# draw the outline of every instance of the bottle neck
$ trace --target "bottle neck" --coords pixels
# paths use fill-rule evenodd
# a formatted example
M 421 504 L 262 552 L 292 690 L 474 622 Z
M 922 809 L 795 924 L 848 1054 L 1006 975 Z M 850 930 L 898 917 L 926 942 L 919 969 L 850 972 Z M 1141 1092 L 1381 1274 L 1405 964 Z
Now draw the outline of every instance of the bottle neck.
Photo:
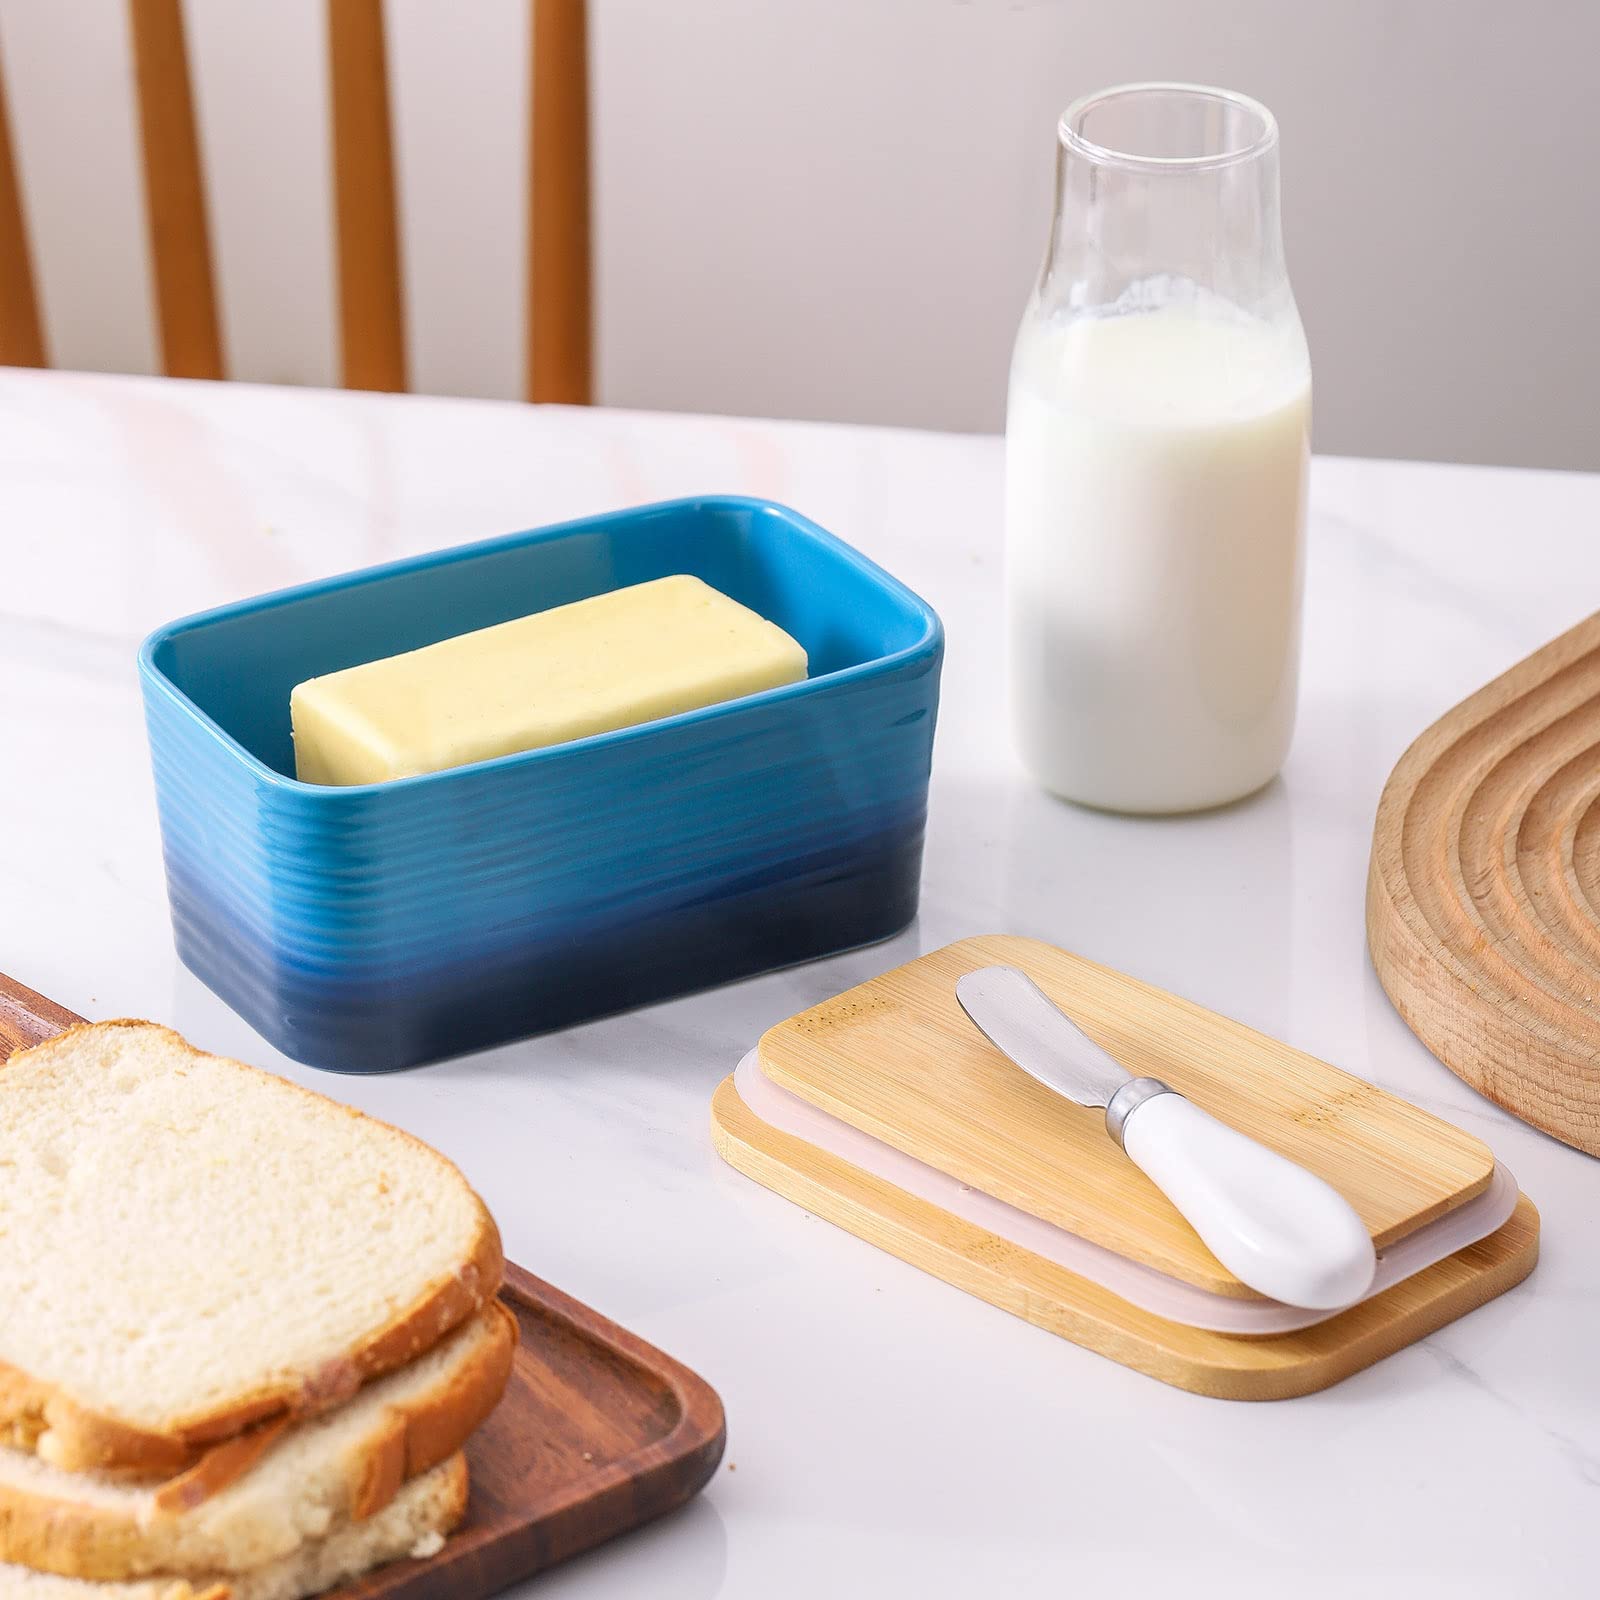
M 1055 212 L 1038 294 L 1042 309 L 1051 314 L 1141 309 L 1186 302 L 1274 322 L 1294 314 L 1280 231 L 1277 130 L 1263 107 L 1219 92 L 1166 84 L 1113 91 L 1070 109 L 1062 119 L 1057 163 Z

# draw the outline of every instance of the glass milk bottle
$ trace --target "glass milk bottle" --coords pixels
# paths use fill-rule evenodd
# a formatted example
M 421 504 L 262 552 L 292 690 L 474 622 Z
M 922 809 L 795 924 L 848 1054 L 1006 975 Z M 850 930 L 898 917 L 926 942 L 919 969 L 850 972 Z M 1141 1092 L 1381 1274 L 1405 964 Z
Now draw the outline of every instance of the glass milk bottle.
M 1115 88 L 1075 102 L 1060 119 L 1055 213 L 1044 267 L 1019 329 L 1011 371 L 1006 447 L 1006 568 L 1011 724 L 1022 761 L 1048 790 L 1088 805 L 1129 812 L 1177 812 L 1222 804 L 1269 782 L 1286 757 L 1295 715 L 1310 413 L 1310 361 L 1282 255 L 1276 121 L 1262 105 L 1235 93 L 1170 83 Z

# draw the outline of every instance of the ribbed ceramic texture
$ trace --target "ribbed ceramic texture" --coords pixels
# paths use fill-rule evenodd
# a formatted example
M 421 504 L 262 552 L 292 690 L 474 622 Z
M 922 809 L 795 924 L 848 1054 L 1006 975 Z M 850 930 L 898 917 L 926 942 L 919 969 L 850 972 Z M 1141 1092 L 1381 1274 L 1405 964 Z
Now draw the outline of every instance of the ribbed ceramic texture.
M 159 629 L 141 648 L 140 666 L 176 944 L 183 962 L 286 1055 L 328 1070 L 377 1072 L 435 1059 L 890 937 L 916 913 L 943 634 L 932 609 L 869 561 L 798 514 L 765 501 L 722 498 L 668 503 L 436 553 L 224 607 Z M 614 734 L 387 784 L 325 789 L 294 780 L 288 692 L 300 680 L 625 585 L 688 571 L 779 624 L 809 652 L 807 681 Z

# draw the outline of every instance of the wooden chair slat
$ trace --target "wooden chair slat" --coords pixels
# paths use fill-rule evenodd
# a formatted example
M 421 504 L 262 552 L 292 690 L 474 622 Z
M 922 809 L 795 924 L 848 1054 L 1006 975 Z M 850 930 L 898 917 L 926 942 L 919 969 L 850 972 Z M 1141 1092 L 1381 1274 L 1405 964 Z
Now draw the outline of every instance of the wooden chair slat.
M 41 367 L 48 365 L 30 250 L 12 148 L 3 81 L 0 81 L 0 364 Z
M 148 233 L 163 370 L 169 376 L 216 379 L 225 376 L 200 156 L 180 0 L 128 0 L 142 146 Z
M 340 334 L 343 384 L 352 389 L 400 391 L 407 387 L 400 249 L 382 0 L 327 0 L 327 7 Z
M 533 0 L 527 339 L 527 393 L 529 400 L 584 404 L 591 401 L 591 287 L 587 53 L 584 0 Z

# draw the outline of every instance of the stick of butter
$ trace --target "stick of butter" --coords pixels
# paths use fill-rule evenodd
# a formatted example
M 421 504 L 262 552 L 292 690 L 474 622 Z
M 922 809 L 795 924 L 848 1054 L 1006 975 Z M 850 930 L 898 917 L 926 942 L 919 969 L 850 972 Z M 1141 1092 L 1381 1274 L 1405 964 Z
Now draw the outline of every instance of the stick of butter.
M 381 782 L 552 745 L 708 706 L 805 678 L 806 652 L 785 631 L 692 576 L 680 575 L 647 582 L 438 642 L 420 649 L 304 681 L 293 688 L 290 705 L 297 777 L 306 782 L 331 786 Z

